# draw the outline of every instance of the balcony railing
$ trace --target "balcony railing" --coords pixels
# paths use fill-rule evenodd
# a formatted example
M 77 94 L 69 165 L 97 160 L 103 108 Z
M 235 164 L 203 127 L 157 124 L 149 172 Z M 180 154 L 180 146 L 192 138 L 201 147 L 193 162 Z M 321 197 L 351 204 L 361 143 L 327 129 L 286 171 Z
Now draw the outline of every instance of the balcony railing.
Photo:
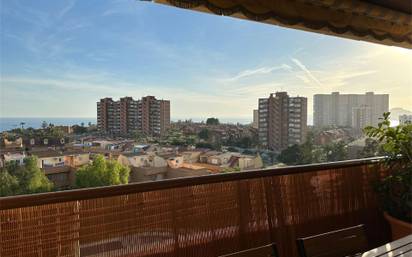
M 281 256 L 297 257 L 295 240 L 298 238 L 358 224 L 364 223 L 371 248 L 387 241 L 387 229 L 371 185 L 373 180 L 388 173 L 377 158 L 330 163 L 205 176 L 126 185 L 0 198 L 0 256 L 10 257 L 35 256 L 41 257 L 56 256 L 182 256 L 211 257 L 276 242 Z

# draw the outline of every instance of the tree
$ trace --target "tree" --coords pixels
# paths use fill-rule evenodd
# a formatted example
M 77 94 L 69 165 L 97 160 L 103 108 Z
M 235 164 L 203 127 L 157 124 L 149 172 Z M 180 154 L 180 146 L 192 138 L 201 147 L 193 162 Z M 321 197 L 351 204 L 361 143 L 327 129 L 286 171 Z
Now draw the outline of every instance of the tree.
M 198 148 L 204 148 L 211 149 L 215 149 L 215 145 L 214 147 L 213 145 L 209 143 L 204 143 L 200 142 L 195 145 L 197 149 Z
M 208 140 L 210 136 L 210 133 L 208 129 L 205 128 L 201 130 L 198 134 L 199 138 L 201 139 Z
M 6 170 L 0 170 L 0 197 L 5 196 L 15 195 L 19 187 L 17 178 L 14 176 L 10 175 L 10 173 Z
M 194 145 L 196 142 L 196 136 L 188 136 L 184 139 L 186 140 L 186 145 Z
M 318 163 L 323 161 L 324 152 L 322 148 L 315 147 L 314 142 L 314 136 L 312 132 L 307 133 L 306 141 L 300 145 L 294 145 L 290 146 L 281 152 L 277 159 L 282 162 L 289 165 L 298 165 L 305 164 Z
M 376 139 L 380 143 L 382 143 L 382 151 L 392 159 L 398 159 L 400 154 L 409 166 L 412 159 L 412 124 L 410 123 L 399 125 L 395 127 L 391 127 L 390 120 L 390 111 L 383 114 L 382 121 L 378 125 L 378 127 L 369 126 L 364 129 L 365 134 L 370 137 Z
M 244 148 L 251 148 L 252 146 L 252 138 L 251 138 L 247 136 L 241 138 L 239 143 L 238 146 Z
M 219 125 L 220 123 L 218 118 L 217 118 L 211 117 L 213 118 L 208 118 L 206 121 L 206 125 Z
M 51 127 L 50 130 L 49 135 L 55 138 L 59 139 L 63 137 L 64 137 L 65 134 L 63 130 L 59 128 L 53 127 Z
M 345 143 L 341 141 L 337 142 L 334 142 L 325 146 L 324 147 L 323 149 L 326 155 L 326 161 L 330 162 L 333 161 L 340 161 L 346 159 L 347 155 L 347 149 Z
M 43 121 L 41 127 L 43 128 L 41 129 L 45 129 L 49 126 L 48 125 L 46 121 Z
M 47 192 L 53 190 L 53 183 L 49 181 L 44 173 L 37 165 L 37 157 L 29 157 L 24 160 L 24 165 L 17 168 L 14 173 L 17 177 L 19 181 L 19 186 L 23 189 L 23 193 L 34 193 Z
M 53 183 L 49 181 L 44 173 L 37 165 L 37 157 L 29 157 L 24 159 L 24 165 L 21 166 L 16 163 L 12 162 L 7 163 L 5 167 L 0 170 L 0 195 L 3 196 L 7 195 L 28 194 L 34 193 L 47 192 L 53 190 Z
M 365 158 L 377 156 L 382 153 L 380 145 L 378 141 L 372 138 L 366 138 L 365 141 L 365 147 L 360 151 L 359 152 L 358 157 L 361 158 Z
M 295 144 L 285 149 L 281 152 L 277 158 L 277 160 L 288 165 L 291 165 L 302 164 L 303 160 L 303 155 L 301 147 L 299 145 Z
M 133 133 L 133 135 L 132 135 L 135 140 L 136 141 L 138 142 L 145 141 L 146 138 L 144 134 L 139 130 L 135 130 Z
M 226 149 L 230 152 L 239 152 L 239 150 L 237 148 L 230 146 Z
M 87 128 L 83 127 L 85 126 L 73 125 L 72 127 L 74 134 L 83 134 L 87 132 Z
M 91 164 L 81 167 L 76 173 L 76 186 L 79 188 L 90 187 L 107 186 L 112 185 L 127 184 L 129 180 L 130 169 L 126 166 L 122 165 L 118 162 L 113 160 L 106 160 L 103 155 L 98 155 Z

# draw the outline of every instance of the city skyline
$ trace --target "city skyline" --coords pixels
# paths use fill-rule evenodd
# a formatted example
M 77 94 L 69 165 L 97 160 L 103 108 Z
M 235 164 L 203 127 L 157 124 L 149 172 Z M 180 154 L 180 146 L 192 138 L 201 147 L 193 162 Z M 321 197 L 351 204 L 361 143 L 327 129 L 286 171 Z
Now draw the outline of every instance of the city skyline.
M 172 119 L 206 118 L 211 116 L 252 120 L 252 110 L 257 108 L 257 99 L 277 91 L 287 91 L 290 95 L 308 96 L 308 123 L 312 125 L 313 95 L 334 92 L 363 94 L 370 91 L 380 94 L 391 94 L 389 108 L 399 107 L 410 110 L 411 88 L 412 81 L 408 68 L 412 66 L 412 51 L 403 49 L 309 33 L 225 17 L 220 17 L 133 1 L 112 1 L 102 4 L 94 3 L 96 8 L 83 8 L 93 2 L 72 1 L 58 2 L 48 1 L 38 4 L 14 1 L 2 3 L 1 14 L 3 32 L 1 38 L 0 117 L 95 117 L 95 101 L 108 95 L 118 98 L 127 95 L 137 98 L 146 95 L 154 95 L 161 99 L 168 99 L 174 103 L 171 111 Z

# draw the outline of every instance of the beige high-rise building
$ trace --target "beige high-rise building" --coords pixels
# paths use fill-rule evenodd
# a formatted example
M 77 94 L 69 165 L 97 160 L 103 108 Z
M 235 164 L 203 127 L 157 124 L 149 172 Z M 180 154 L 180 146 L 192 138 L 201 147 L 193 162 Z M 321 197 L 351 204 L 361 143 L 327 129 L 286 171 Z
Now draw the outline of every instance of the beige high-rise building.
M 252 127 L 256 129 L 258 129 L 259 121 L 259 110 L 255 110 L 257 109 L 253 110 L 253 120 Z
M 337 127 L 339 126 L 356 128 L 360 126 L 371 125 L 376 126 L 384 112 L 388 112 L 389 108 L 389 94 L 375 94 L 372 92 L 368 92 L 365 94 L 339 94 L 339 92 L 334 92 L 331 94 L 318 94 L 314 95 L 314 127 L 331 127 L 329 126 Z
M 296 144 L 300 144 L 304 142 L 307 130 L 307 98 L 303 97 L 289 97 L 286 92 L 276 92 L 275 94 L 271 94 L 269 98 L 263 98 L 259 99 L 259 123 L 258 127 L 259 135 L 259 140 L 262 147 L 276 151 L 280 151 L 286 148 L 290 145 Z
M 373 110 L 368 106 L 363 105 L 359 107 L 353 107 L 352 110 L 352 127 L 357 134 L 361 134 L 364 128 L 369 125 L 373 123 L 372 116 Z

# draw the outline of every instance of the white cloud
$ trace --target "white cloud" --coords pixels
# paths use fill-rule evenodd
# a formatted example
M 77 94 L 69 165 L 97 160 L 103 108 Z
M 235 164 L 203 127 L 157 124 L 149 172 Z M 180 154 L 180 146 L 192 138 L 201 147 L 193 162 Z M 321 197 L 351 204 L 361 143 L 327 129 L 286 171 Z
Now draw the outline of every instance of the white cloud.
M 240 72 L 236 75 L 232 77 L 223 79 L 221 80 L 231 82 L 239 80 L 244 78 L 253 76 L 269 74 L 275 71 L 280 70 L 290 71 L 293 68 L 286 64 L 282 64 L 278 66 L 267 67 L 263 67 L 254 69 L 248 69 Z
M 62 18 L 75 6 L 76 2 L 76 0 L 70 0 L 72 1 L 68 1 L 67 3 L 61 10 L 57 15 L 58 18 Z
M 301 70 L 305 72 L 305 73 L 310 79 L 311 80 L 317 84 L 318 86 L 322 86 L 322 84 L 314 75 L 301 61 L 295 58 L 291 58 L 291 59 Z

